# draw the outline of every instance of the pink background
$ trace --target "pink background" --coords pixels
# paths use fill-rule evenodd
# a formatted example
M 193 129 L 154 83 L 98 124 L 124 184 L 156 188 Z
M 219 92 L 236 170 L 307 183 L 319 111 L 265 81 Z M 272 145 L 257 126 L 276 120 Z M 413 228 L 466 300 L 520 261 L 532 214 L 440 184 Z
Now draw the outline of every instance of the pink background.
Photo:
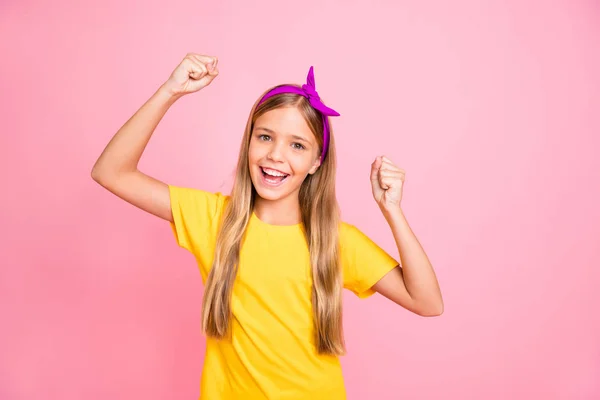
M 310 65 L 315 67 L 317 87 L 326 102 L 343 115 L 333 120 L 339 151 L 338 195 L 345 216 L 396 256 L 392 237 L 370 194 L 369 168 L 376 155 L 385 154 L 408 172 L 403 204 L 410 223 L 436 267 L 445 300 L 445 314 L 435 319 L 412 315 L 378 295 L 362 302 L 347 293 L 345 318 L 349 355 L 342 359 L 350 399 L 600 399 L 600 160 L 596 155 L 600 145 L 600 7 L 592 1 L 535 2 L 531 1 L 341 1 L 168 1 L 46 2 L 30 0 L 0 4 L 0 150 L 2 239 L 0 243 L 0 399 L 192 399 L 198 397 L 204 342 L 200 330 L 201 280 L 191 255 L 177 247 L 168 224 L 120 200 L 90 180 L 90 168 L 110 138 L 168 76 L 188 51 L 219 56 L 221 75 L 207 90 L 178 101 L 161 123 L 142 160 L 141 170 L 169 183 L 219 191 L 228 191 L 241 135 L 251 106 L 263 89 L 281 82 L 303 82 Z

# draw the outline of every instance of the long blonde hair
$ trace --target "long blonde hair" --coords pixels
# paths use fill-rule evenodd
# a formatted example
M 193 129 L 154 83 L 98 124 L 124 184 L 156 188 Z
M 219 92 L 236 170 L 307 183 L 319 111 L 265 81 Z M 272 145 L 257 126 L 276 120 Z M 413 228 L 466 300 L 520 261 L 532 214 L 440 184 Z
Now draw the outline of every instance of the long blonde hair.
M 300 188 L 299 195 L 302 223 L 309 249 L 312 271 L 312 307 L 316 349 L 319 354 L 341 355 L 345 353 L 342 323 L 342 279 L 339 261 L 338 228 L 340 217 L 335 191 L 336 154 L 333 132 L 329 124 L 330 141 L 327 155 L 317 171 L 305 179 Z M 306 98 L 298 94 L 286 93 L 272 96 L 258 106 L 259 100 L 254 104 L 247 122 L 240 149 L 234 184 L 230 198 L 225 207 L 217 240 L 213 265 L 206 283 L 202 311 L 202 326 L 206 336 L 223 339 L 229 335 L 231 316 L 231 295 L 238 268 L 240 250 L 243 236 L 251 216 L 257 194 L 252 183 L 248 163 L 249 146 L 255 121 L 266 112 L 280 107 L 297 107 L 316 137 L 320 148 L 323 144 L 323 116 L 312 107 Z

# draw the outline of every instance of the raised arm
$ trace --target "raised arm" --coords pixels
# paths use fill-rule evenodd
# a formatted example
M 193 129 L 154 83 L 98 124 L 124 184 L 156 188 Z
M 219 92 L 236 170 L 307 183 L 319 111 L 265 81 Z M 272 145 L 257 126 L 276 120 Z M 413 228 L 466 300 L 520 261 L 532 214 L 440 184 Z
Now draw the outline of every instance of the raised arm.
M 177 67 L 168 79 L 118 131 L 112 138 L 99 157 L 92 168 L 91 175 L 96 182 L 117 196 L 139 208 L 168 221 L 173 221 L 171 210 L 169 191 L 167 184 L 145 174 L 137 168 L 142 155 L 154 131 L 170 107 L 185 94 L 196 92 L 205 87 L 218 75 L 217 58 L 213 57 L 189 53 Z
M 426 316 L 437 316 L 443 314 L 444 304 L 441 291 L 435 271 L 427 255 L 409 225 L 401 208 L 401 202 L 405 177 L 405 171 L 399 168 L 386 157 L 377 157 L 371 168 L 371 179 L 373 195 L 379 206 L 391 229 L 398 249 L 401 265 L 390 272 L 374 285 L 373 289 L 403 307 L 419 315 Z

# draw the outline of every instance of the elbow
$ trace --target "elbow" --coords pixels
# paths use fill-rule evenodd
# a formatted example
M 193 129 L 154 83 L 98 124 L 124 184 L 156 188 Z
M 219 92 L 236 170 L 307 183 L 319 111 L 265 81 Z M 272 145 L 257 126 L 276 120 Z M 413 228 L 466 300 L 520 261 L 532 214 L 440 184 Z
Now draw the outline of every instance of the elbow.
M 444 305 L 442 301 L 438 302 L 434 303 L 436 304 L 430 304 L 426 306 L 423 306 L 418 308 L 416 313 L 421 316 L 426 317 L 433 317 L 440 316 L 443 314 L 444 310 Z
M 90 175 L 93 180 L 100 185 L 106 188 L 110 183 L 114 181 L 115 174 L 110 172 L 103 168 L 99 168 L 97 164 L 91 169 Z
M 441 316 L 443 313 L 443 307 L 439 307 L 441 308 L 430 310 L 429 310 L 426 312 L 420 314 L 421 316 L 426 317 L 434 317 Z
M 104 175 L 101 170 L 96 166 L 98 165 L 94 165 L 91 170 L 90 175 L 93 180 L 97 183 L 102 184 L 101 182 L 104 180 Z
M 120 165 L 98 159 L 90 171 L 90 175 L 93 180 L 103 186 L 107 184 L 111 183 L 115 181 L 124 174 L 127 174 L 131 172 L 138 172 L 137 165 L 132 166 L 128 165 Z
M 91 169 L 91 174 L 90 172 L 91 177 L 94 181 L 98 182 L 99 178 L 99 174 L 95 166 Z

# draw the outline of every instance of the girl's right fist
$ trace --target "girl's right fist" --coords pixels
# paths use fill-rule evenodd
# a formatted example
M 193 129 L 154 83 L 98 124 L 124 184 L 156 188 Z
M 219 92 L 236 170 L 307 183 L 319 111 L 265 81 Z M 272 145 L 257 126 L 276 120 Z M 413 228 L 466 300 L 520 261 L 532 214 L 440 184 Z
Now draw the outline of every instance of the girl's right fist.
M 164 86 L 171 94 L 179 96 L 198 91 L 209 85 L 218 74 L 217 64 L 218 60 L 217 57 L 188 53 L 182 61 L 172 73 L 168 80 L 165 82 Z

